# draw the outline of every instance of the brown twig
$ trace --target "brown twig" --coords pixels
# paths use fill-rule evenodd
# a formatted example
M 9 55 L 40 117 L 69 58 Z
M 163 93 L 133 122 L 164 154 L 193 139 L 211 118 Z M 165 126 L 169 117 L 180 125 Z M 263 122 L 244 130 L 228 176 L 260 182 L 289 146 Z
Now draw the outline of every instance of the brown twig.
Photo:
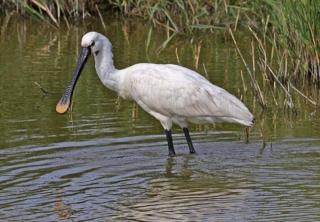
M 253 86 L 259 99 L 259 102 L 262 107 L 262 108 L 266 108 L 267 105 L 262 92 L 259 85 L 254 77 L 254 76 L 251 70 L 245 60 L 240 50 L 233 34 L 231 29 L 229 27 L 229 32 L 235 45 L 237 51 L 245 67 L 246 68 L 251 80 Z
M 43 92 L 43 94 L 47 95 L 49 92 L 42 87 L 38 82 L 34 82 L 35 85 L 39 87 L 38 88 Z
M 103 20 L 102 14 L 101 13 L 97 5 L 97 3 L 95 6 L 97 11 L 102 24 L 103 28 L 106 29 L 106 26 Z

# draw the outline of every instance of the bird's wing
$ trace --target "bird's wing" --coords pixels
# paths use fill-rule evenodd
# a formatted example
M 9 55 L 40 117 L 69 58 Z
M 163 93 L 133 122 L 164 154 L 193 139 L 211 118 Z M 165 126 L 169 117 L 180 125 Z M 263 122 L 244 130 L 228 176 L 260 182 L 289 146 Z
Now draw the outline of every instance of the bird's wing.
M 239 119 L 243 118 L 252 120 L 251 114 L 245 106 L 235 97 L 223 89 L 212 84 L 203 77 L 189 69 L 174 65 L 155 65 L 155 66 L 137 70 L 132 73 L 130 80 L 131 93 L 133 99 L 144 104 L 151 110 L 159 113 L 163 115 L 168 116 L 198 117 L 232 118 Z

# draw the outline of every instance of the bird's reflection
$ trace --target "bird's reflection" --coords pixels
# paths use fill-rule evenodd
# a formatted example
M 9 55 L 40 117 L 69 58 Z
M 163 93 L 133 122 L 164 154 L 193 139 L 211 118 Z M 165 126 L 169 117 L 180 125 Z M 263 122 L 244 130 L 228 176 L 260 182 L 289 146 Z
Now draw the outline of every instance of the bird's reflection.
M 168 178 L 178 177 L 186 179 L 190 179 L 192 176 L 192 170 L 189 165 L 190 160 L 192 160 L 194 155 L 186 154 L 188 155 L 184 155 L 180 156 L 181 158 L 177 157 L 173 158 L 172 157 L 168 157 L 165 163 L 165 172 L 164 176 Z M 181 159 L 182 163 L 179 163 Z
M 168 157 L 168 158 L 165 163 L 165 176 L 168 177 L 173 177 L 174 174 L 172 172 L 173 167 L 176 163 L 176 159 L 171 157 Z

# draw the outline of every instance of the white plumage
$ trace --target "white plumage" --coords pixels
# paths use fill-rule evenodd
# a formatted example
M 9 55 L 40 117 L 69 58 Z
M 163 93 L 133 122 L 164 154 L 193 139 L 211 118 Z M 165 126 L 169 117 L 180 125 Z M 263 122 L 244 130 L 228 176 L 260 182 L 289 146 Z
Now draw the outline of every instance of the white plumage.
M 223 89 L 210 83 L 208 80 L 194 71 L 181 66 L 169 64 L 157 64 L 145 63 L 137 64 L 121 70 L 117 70 L 113 64 L 112 46 L 109 40 L 104 36 L 95 32 L 89 32 L 83 36 L 81 44 L 82 48 L 90 48 L 95 60 L 95 67 L 99 77 L 105 86 L 117 92 L 122 97 L 126 99 L 131 99 L 137 102 L 145 111 L 159 120 L 166 132 L 169 148 L 169 154 L 174 155 L 171 133 L 172 123 L 178 124 L 184 130 L 188 143 L 191 152 L 194 151 L 190 137 L 187 128 L 189 123 L 235 122 L 250 127 L 253 123 L 253 116 L 245 105 L 238 99 Z M 70 99 L 71 100 L 72 93 L 71 91 Z

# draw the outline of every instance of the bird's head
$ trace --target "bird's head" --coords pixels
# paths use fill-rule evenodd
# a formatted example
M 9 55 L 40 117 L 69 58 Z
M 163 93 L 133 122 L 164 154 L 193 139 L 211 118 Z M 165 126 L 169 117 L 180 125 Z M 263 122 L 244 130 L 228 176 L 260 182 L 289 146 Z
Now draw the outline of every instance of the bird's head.
M 104 47 L 107 50 L 111 50 L 112 46 L 109 40 L 103 35 L 99 33 L 95 32 L 87 32 L 82 38 L 81 43 L 81 47 L 90 49 L 92 54 L 95 56 L 97 56 Z
M 101 34 L 96 32 L 88 32 L 82 37 L 81 44 L 81 48 L 80 50 L 77 64 L 72 76 L 71 82 L 70 83 L 67 87 L 64 94 L 56 106 L 56 111 L 61 114 L 65 113 L 69 108 L 71 104 L 72 97 L 75 86 L 83 68 L 84 67 L 91 52 L 95 57 L 98 56 L 102 49 L 109 48 L 110 48 L 111 51 L 111 44 L 107 38 Z

